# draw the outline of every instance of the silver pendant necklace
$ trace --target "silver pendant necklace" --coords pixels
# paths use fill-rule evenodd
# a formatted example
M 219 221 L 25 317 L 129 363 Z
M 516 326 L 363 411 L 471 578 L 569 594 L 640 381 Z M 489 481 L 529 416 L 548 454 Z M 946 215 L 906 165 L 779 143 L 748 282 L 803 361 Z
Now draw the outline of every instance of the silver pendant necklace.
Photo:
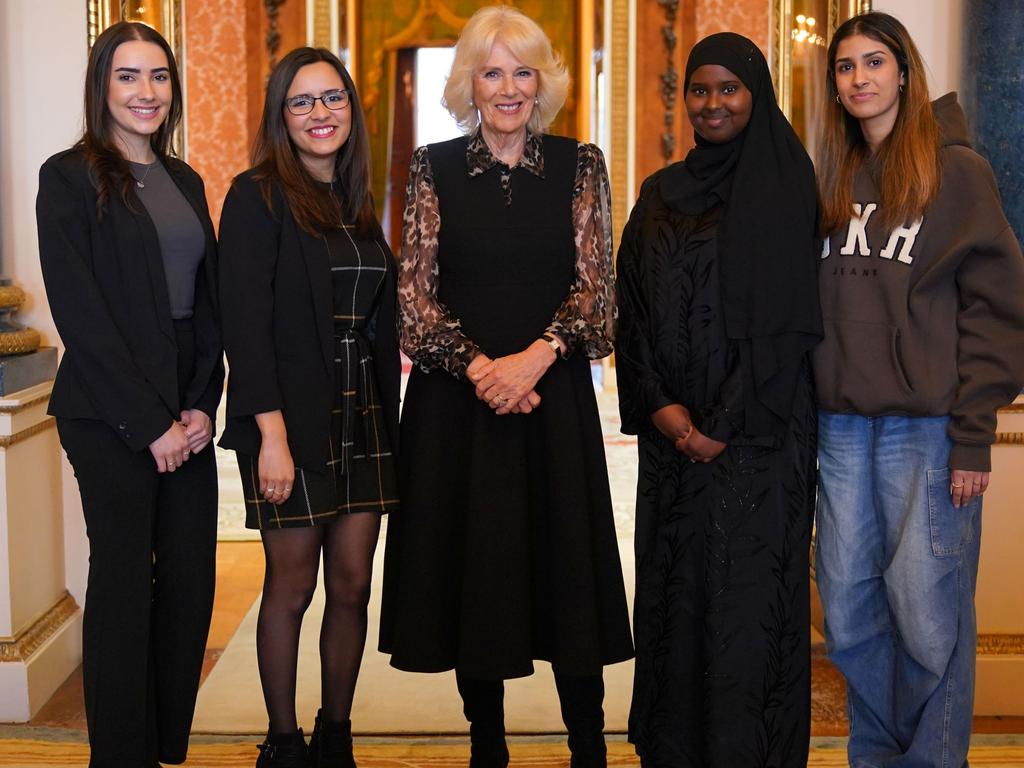
M 149 174 L 152 169 L 156 164 L 155 162 L 152 164 L 147 166 L 145 171 L 141 178 L 136 178 L 135 180 L 136 186 L 140 189 L 144 189 L 145 185 L 144 181 Z

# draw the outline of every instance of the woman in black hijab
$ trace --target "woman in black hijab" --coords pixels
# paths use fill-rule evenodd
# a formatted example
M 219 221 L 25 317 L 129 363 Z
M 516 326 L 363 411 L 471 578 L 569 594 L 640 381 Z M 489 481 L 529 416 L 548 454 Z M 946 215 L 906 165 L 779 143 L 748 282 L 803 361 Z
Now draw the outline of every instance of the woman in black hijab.
M 821 337 L 814 241 L 816 206 L 813 166 L 776 102 L 767 63 L 756 45 L 742 36 L 724 32 L 704 39 L 692 51 L 686 67 L 685 102 L 697 145 L 685 159 L 648 177 L 626 228 L 618 257 L 619 322 L 616 348 L 622 430 L 640 436 L 636 519 L 635 676 L 629 735 L 646 768 L 806 766 L 810 719 L 808 552 L 814 504 L 816 425 L 807 353 Z

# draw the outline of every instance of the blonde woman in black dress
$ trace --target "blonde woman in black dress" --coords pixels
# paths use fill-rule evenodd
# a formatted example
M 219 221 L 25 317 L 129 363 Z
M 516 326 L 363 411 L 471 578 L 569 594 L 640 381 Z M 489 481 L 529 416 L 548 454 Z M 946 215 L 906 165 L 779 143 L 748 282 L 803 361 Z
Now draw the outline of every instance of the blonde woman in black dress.
M 261 127 L 253 152 L 254 167 L 236 178 L 226 199 L 221 223 L 223 332 L 230 366 L 227 427 L 220 445 L 236 450 L 245 494 L 248 527 L 260 528 L 266 556 L 266 574 L 257 632 L 257 654 L 270 724 L 257 766 L 306 766 L 306 747 L 295 713 L 296 663 L 301 622 L 316 585 L 322 551 L 327 602 L 320 637 L 322 704 L 309 748 L 311 765 L 353 767 L 349 717 L 365 638 L 372 562 L 382 515 L 398 507 L 394 464 L 400 367 L 395 327 L 395 267 L 371 204 L 367 132 L 352 79 L 337 58 L 323 49 L 301 48 L 286 55 L 270 75 Z
M 503 711 L 503 680 L 533 674 L 535 659 L 551 661 L 575 768 L 604 767 L 602 667 L 632 657 L 632 645 L 590 361 L 610 353 L 614 309 L 608 186 L 603 157 L 596 146 L 544 133 L 564 101 L 569 76 L 539 26 L 512 7 L 494 6 L 477 11 L 463 30 L 445 92 L 446 105 L 469 135 L 416 150 L 412 162 L 401 257 L 400 302 L 403 347 L 417 365 L 410 377 L 403 414 L 402 512 L 389 521 L 380 643 L 399 669 L 424 672 L 454 669 L 470 727 L 472 768 L 504 768 L 508 763 Z

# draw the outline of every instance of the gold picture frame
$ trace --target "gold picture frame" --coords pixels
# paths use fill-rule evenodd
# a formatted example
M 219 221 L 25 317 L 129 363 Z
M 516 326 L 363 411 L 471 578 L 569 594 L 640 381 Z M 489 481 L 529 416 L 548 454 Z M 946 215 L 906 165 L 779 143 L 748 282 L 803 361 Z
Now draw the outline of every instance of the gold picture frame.
M 809 4 L 800 0 L 772 0 L 772 72 L 778 101 L 785 114 L 792 120 L 794 111 L 794 98 L 800 100 L 800 93 L 794 95 L 793 86 L 794 44 L 800 44 L 811 36 L 811 40 L 826 47 L 830 43 L 832 34 L 841 23 L 852 16 L 871 11 L 872 5 L 871 0 L 818 0 L 815 6 L 824 6 L 824 34 L 820 34 L 820 25 L 816 23 L 810 27 L 805 27 L 797 21 L 801 6 Z
M 180 70 L 184 69 L 182 58 L 183 47 L 182 42 L 183 0 L 87 0 L 87 21 L 88 43 L 90 48 L 103 30 L 115 23 L 123 20 L 142 22 L 154 28 L 167 40 L 175 55 Z

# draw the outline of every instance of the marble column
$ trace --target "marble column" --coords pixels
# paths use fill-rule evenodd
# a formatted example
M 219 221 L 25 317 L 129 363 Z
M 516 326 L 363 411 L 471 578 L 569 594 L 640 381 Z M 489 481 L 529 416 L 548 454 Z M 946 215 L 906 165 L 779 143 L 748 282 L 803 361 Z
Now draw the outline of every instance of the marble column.
M 964 0 L 964 55 L 961 76 L 961 99 L 967 113 L 975 148 L 989 160 L 996 175 L 1007 216 L 1019 239 L 1024 240 L 1024 57 L 1024 3 L 1001 0 Z

